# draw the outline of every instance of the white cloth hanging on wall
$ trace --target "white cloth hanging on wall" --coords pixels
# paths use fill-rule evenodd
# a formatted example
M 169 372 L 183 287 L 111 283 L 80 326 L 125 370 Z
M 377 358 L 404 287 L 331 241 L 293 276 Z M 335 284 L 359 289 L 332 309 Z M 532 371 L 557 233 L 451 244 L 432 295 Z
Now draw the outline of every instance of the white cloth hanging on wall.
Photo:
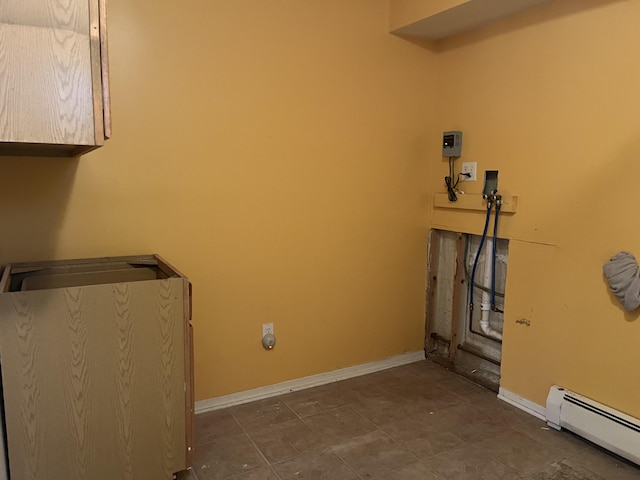
M 632 311 L 640 306 L 640 269 L 635 257 L 630 253 L 622 251 L 613 256 L 603 267 L 604 274 L 608 282 L 612 293 L 616 296 L 623 306 L 625 310 Z

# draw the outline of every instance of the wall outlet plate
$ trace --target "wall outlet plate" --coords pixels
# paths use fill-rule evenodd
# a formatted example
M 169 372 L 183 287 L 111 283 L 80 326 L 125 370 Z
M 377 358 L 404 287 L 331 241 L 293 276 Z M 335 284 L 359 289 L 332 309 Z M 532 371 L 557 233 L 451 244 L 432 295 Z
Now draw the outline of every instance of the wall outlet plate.
M 461 173 L 465 174 L 466 173 L 470 174 L 470 176 L 462 176 L 460 177 L 462 181 L 477 181 L 477 162 L 462 162 L 462 169 Z
M 266 323 L 262 325 L 262 335 L 263 337 L 266 335 L 271 334 L 269 335 L 274 335 L 274 324 L 272 323 Z

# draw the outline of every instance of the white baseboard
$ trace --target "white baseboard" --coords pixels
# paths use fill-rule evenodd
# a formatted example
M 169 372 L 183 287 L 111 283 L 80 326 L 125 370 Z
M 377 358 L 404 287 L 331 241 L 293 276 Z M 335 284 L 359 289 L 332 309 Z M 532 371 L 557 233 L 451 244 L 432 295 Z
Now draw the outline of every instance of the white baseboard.
M 197 414 L 229 407 L 288 393 L 360 376 L 395 367 L 424 360 L 425 356 L 423 351 L 418 351 L 395 356 L 380 360 L 297 379 L 254 389 L 195 402 L 195 413 Z
M 501 387 L 499 389 L 498 398 L 542 420 L 546 421 L 546 408 L 512 392 Z

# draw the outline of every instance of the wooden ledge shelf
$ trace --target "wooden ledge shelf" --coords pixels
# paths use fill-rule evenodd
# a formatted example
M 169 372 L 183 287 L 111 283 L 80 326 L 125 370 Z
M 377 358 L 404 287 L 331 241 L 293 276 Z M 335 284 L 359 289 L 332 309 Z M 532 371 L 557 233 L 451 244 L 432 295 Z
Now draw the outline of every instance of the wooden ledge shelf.
M 481 194 L 458 194 L 456 202 L 450 202 L 446 193 L 438 193 L 434 195 L 434 208 L 444 208 L 462 210 L 486 211 L 486 201 L 483 199 Z M 518 196 L 502 195 L 502 201 L 503 201 L 500 213 L 512 214 L 516 212 Z

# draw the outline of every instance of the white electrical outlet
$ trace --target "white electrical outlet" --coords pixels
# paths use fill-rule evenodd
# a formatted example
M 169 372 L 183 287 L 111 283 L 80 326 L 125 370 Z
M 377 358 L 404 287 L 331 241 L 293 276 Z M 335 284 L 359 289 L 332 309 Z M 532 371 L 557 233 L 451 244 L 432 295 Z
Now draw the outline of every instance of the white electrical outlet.
M 274 324 L 272 323 L 266 323 L 262 325 L 262 335 L 263 337 L 269 334 L 274 335 Z
M 460 177 L 462 181 L 476 181 L 477 179 L 476 175 L 477 167 L 477 162 L 462 162 L 462 174 L 471 174 L 468 176 L 464 175 Z

